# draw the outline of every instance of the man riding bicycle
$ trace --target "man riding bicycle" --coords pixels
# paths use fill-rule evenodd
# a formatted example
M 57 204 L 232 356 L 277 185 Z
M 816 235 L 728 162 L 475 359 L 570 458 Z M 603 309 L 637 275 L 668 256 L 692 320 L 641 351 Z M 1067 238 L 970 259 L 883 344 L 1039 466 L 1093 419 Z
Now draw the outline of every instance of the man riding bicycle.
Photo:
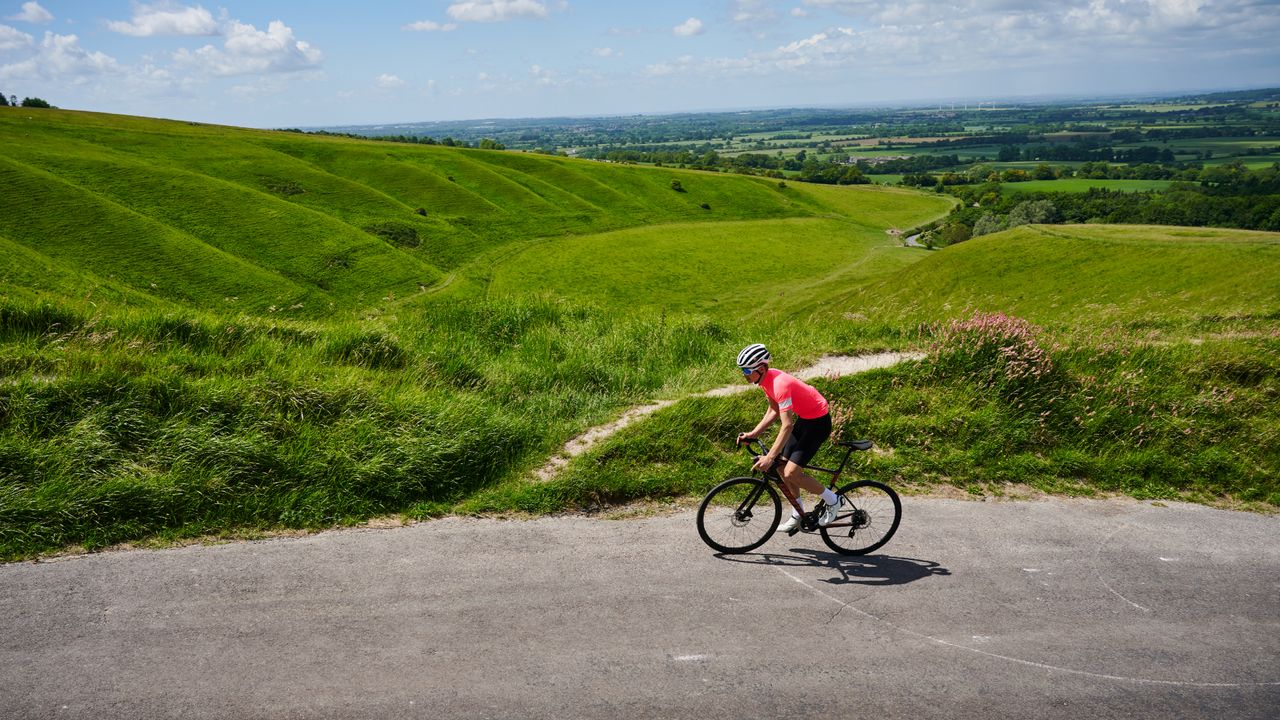
M 780 472 L 783 481 L 799 500 L 800 488 L 821 496 L 823 503 L 818 524 L 824 527 L 835 521 L 839 512 L 841 500 L 832 490 L 804 472 L 804 466 L 810 462 L 833 430 L 827 401 L 817 390 L 789 374 L 769 367 L 770 353 L 763 344 L 756 343 L 744 348 L 739 354 L 736 361 L 746 380 L 761 387 L 770 405 L 762 419 L 752 431 L 738 434 L 737 443 L 755 440 L 762 432 L 781 419 L 781 426 L 770 450 L 759 457 L 753 466 L 754 470 L 767 471 L 781 458 L 786 461 Z M 790 519 L 777 530 L 788 533 L 800 524 L 800 514 L 793 507 Z

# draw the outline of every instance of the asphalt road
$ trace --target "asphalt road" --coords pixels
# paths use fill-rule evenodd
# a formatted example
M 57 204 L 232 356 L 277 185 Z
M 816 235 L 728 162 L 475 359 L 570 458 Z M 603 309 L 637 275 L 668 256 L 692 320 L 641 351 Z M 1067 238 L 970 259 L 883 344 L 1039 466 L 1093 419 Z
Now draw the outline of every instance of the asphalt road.
M 0 718 L 30 718 L 754 718 L 1275 718 L 1280 712 L 1280 518 L 1176 504 L 1164 506 L 1127 500 L 992 502 L 907 498 L 902 529 L 880 555 L 852 559 L 831 554 L 816 536 L 776 537 L 754 554 L 719 558 L 700 543 L 689 510 L 623 521 L 573 516 L 523 521 L 449 519 L 389 530 L 339 531 L 299 538 L 151 551 L 125 551 L 0 567 Z

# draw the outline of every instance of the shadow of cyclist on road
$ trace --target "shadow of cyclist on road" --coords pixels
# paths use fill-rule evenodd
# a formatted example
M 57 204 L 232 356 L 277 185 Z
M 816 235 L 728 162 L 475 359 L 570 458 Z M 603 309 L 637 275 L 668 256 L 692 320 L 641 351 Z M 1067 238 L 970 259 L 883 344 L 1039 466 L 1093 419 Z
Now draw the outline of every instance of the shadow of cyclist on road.
M 733 562 L 786 567 L 806 567 L 829 568 L 837 572 L 837 576 L 821 581 L 830 584 L 853 584 L 877 586 L 902 585 L 933 576 L 949 576 L 952 572 L 933 561 L 883 555 L 849 556 L 806 548 L 795 548 L 792 554 L 785 555 L 772 553 L 716 554 L 718 558 Z

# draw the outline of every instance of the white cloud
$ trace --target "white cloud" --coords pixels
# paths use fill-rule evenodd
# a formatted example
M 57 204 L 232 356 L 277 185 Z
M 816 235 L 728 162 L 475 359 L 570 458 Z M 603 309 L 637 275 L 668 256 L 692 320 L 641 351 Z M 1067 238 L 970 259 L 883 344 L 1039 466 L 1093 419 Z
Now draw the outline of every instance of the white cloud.
M 647 77 L 681 76 L 701 79 L 731 76 L 758 76 L 790 71 L 828 69 L 867 71 L 845 76 L 853 83 L 883 84 L 895 78 L 957 76 L 999 72 L 1044 72 L 1068 69 L 1079 74 L 1114 65 L 1127 66 L 1136 62 L 1167 66 L 1174 58 L 1270 57 L 1273 64 L 1278 59 L 1272 38 L 1280 36 L 1280 3 L 1255 0 L 954 0 L 945 4 L 919 0 L 803 0 L 804 7 L 794 7 L 792 15 L 805 16 L 812 7 L 853 17 L 849 27 L 829 27 L 780 45 L 773 50 L 720 58 L 681 58 L 649 65 L 640 72 Z M 733 6 L 745 13 L 758 5 L 741 0 Z
M 521 18 L 545 18 L 548 14 L 546 5 L 536 0 L 466 0 L 449 5 L 446 12 L 453 19 L 464 22 L 498 22 Z
M 173 54 L 177 65 L 205 71 L 216 76 L 229 76 L 268 73 L 294 72 L 318 67 L 322 60 L 322 53 L 307 42 L 295 39 L 291 28 L 278 20 L 270 22 L 266 31 L 259 31 L 252 25 L 233 20 L 224 29 L 225 40 L 223 50 L 207 45 L 194 51 L 182 49 Z
M 435 31 L 448 32 L 458 29 L 458 24 L 454 23 L 446 23 L 442 24 L 434 21 L 417 21 L 403 26 L 402 29 L 408 31 L 416 31 L 431 32 Z
M 190 7 L 183 7 L 166 4 L 149 5 L 141 4 L 135 6 L 132 21 L 108 21 L 107 28 L 115 32 L 136 37 L 167 36 L 208 36 L 220 34 L 219 24 L 207 10 L 200 6 Z
M 802 7 L 795 7 L 791 9 L 790 14 L 794 17 L 803 18 L 808 16 L 809 12 Z
M 378 76 L 375 80 L 376 87 L 383 89 L 392 89 L 404 86 L 406 81 L 394 75 L 385 73 Z
M 34 43 L 34 38 L 28 34 L 6 25 L 0 24 L 0 51 L 7 51 L 31 47 Z
M 91 52 L 81 48 L 77 35 L 63 35 L 47 32 L 33 55 L 20 62 L 0 66 L 0 78 L 7 79 L 17 78 L 64 82 L 71 84 L 84 84 L 94 77 L 109 73 L 119 72 L 121 68 L 115 59 L 101 52 Z
M 611 47 L 600 47 L 592 49 L 591 54 L 597 57 L 606 58 L 623 56 L 623 50 L 617 50 Z
M 5 19 L 16 21 L 31 23 L 42 24 L 51 22 L 55 17 L 36 2 L 32 1 L 23 3 L 21 12 L 15 15 L 9 16 Z
M 756 25 L 773 21 L 776 17 L 776 13 L 766 0 L 733 0 L 732 20 L 737 23 L 750 24 Z
M 702 21 L 697 18 L 691 17 L 683 23 L 673 28 L 673 33 L 678 36 L 683 37 L 690 37 L 700 34 L 704 31 Z

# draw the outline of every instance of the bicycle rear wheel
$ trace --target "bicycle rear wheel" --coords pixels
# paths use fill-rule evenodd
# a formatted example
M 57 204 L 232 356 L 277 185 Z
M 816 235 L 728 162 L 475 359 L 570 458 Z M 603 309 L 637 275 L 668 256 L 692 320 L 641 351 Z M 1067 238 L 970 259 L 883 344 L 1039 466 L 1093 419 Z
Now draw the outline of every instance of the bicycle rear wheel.
M 869 553 L 881 547 L 890 540 L 898 528 L 901 517 L 901 502 L 896 492 L 886 485 L 877 481 L 861 480 L 849 484 L 836 491 L 844 500 L 844 505 L 832 526 L 820 528 L 820 533 L 825 543 L 838 553 L 849 555 L 861 555 Z
M 722 553 L 745 553 L 758 547 L 768 540 L 779 525 L 781 514 L 781 503 L 778 493 L 767 480 L 751 477 L 737 477 L 724 481 L 710 491 L 700 505 L 697 515 L 697 526 L 700 536 L 708 546 Z

